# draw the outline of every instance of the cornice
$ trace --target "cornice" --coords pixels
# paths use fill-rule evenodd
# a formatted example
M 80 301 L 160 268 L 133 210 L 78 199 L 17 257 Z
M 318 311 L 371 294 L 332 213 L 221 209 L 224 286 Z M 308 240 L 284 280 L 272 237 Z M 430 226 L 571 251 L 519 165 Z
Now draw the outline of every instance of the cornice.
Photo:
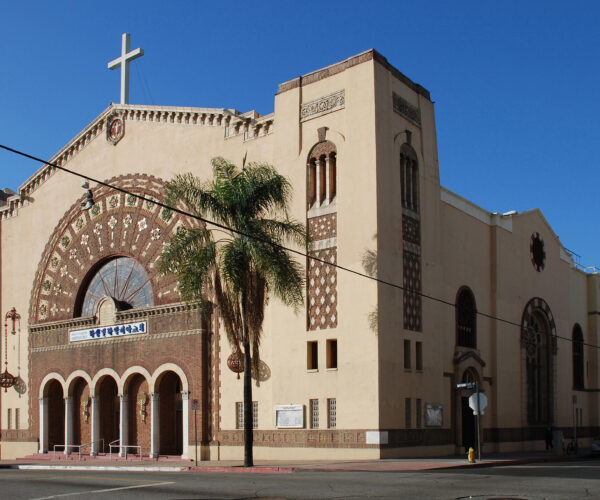
M 183 302 L 177 303 L 129 310 L 117 312 L 116 317 L 116 324 L 126 323 L 131 320 L 145 319 L 155 316 L 159 316 L 180 313 L 186 311 L 199 310 L 199 304 L 195 303 L 190 304 Z M 36 325 L 29 326 L 29 334 L 44 333 L 57 330 L 68 329 L 83 328 L 96 325 L 96 316 L 88 316 L 86 317 L 74 318 L 67 320 L 52 322 L 41 323 Z

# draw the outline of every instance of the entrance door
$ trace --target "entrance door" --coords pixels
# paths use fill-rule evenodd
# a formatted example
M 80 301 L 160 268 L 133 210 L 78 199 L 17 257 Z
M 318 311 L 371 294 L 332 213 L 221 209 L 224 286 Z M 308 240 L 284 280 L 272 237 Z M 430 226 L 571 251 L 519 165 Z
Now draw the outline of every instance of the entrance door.
M 65 445 L 65 436 L 64 432 L 65 428 L 65 408 L 63 390 L 61 384 L 56 380 L 52 380 L 47 384 L 45 392 L 46 393 L 48 409 L 48 451 L 53 451 L 55 445 Z M 60 448 L 61 452 L 64 449 Z
M 173 372 L 167 372 L 161 379 L 159 383 L 160 405 L 160 455 L 181 455 L 183 452 L 183 421 L 181 390 L 181 382 L 178 375 Z
M 117 385 L 114 379 L 107 376 L 102 381 L 99 389 L 100 405 L 100 434 L 99 438 L 104 440 L 104 452 L 109 451 L 109 444 L 119 439 L 119 416 L 120 410 L 118 398 Z
M 466 453 L 470 447 L 476 448 L 475 423 L 475 417 L 472 410 L 469 406 L 469 397 L 461 397 L 462 409 L 462 443 Z

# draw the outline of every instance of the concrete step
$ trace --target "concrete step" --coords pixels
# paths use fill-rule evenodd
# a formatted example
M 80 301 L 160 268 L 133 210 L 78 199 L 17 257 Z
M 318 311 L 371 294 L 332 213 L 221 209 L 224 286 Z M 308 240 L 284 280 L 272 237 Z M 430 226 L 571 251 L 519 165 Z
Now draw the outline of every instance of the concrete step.
M 18 461 L 38 462 L 57 461 L 62 461 L 67 462 L 71 461 L 82 462 L 139 462 L 140 458 L 136 455 L 128 454 L 126 458 L 113 454 L 111 458 L 110 454 L 100 453 L 93 457 L 88 453 L 82 453 L 81 456 L 77 453 L 72 453 L 68 455 L 58 452 L 56 454 L 52 452 L 42 454 L 39 453 L 17 458 Z M 141 461 L 148 462 L 182 462 L 182 456 L 162 455 L 157 458 L 153 458 L 148 455 L 142 455 Z

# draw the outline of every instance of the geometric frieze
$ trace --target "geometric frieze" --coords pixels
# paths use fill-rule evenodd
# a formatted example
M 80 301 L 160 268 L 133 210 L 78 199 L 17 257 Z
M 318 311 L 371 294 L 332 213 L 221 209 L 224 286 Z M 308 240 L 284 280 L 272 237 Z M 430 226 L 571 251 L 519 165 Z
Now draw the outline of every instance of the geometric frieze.
M 156 263 L 166 242 L 180 225 L 197 225 L 194 221 L 135 197 L 104 186 L 99 186 L 92 190 L 95 204 L 87 211 L 80 210 L 82 198 L 76 201 L 59 222 L 46 246 L 35 276 L 29 318 L 29 325 L 50 321 L 60 321 L 72 318 L 80 313 L 82 299 L 79 292 L 102 263 L 116 257 L 130 257 L 139 263 L 146 271 L 154 292 L 154 305 L 161 305 L 180 301 L 175 277 L 171 275 L 163 276 L 158 273 Z M 155 200 L 163 200 L 164 182 L 149 175 L 136 174 L 109 179 L 107 183 Z
M 343 90 L 338 91 L 303 104 L 300 106 L 300 122 L 305 121 L 332 112 L 345 108 L 345 91 Z
M 420 110 L 416 107 L 411 104 L 403 98 L 394 92 L 392 96 L 393 106 L 393 110 L 397 113 L 408 119 L 416 124 L 420 126 L 421 122 Z
M 338 320 L 337 309 L 337 269 L 334 267 L 325 263 L 337 264 L 337 246 L 325 249 L 319 250 L 312 252 L 313 256 L 324 261 L 323 262 L 308 258 L 307 302 L 307 311 L 308 315 L 307 320 L 307 330 L 313 330 L 331 328 L 337 327 Z

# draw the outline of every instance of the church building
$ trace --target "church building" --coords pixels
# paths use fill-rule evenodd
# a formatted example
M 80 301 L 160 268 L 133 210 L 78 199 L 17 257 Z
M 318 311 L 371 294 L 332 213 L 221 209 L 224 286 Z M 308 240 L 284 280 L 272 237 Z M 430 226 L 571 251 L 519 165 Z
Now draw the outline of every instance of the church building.
M 212 178 L 211 158 L 221 156 L 241 165 L 242 159 L 273 164 L 293 185 L 292 217 L 306 222 L 311 241 L 308 251 L 320 260 L 298 257 L 306 267 L 306 307 L 298 313 L 272 298 L 266 311 L 259 369 L 253 375 L 254 458 L 258 459 L 367 459 L 458 454 L 477 443 L 477 419 L 468 403 L 476 385 L 481 394 L 480 437 L 483 452 L 543 449 L 548 426 L 570 438 L 575 429 L 581 447 L 600 431 L 599 365 L 600 274 L 579 269 L 540 211 L 490 213 L 440 185 L 434 107 L 429 91 L 405 76 L 373 49 L 279 85 L 271 115 L 217 108 L 129 105 L 125 84 L 120 104 L 111 104 L 17 190 L 0 193 L 0 312 L 5 321 L 1 341 L 0 450 L 2 460 L 40 453 L 121 453 L 220 460 L 243 458 L 243 381 L 239 374 L 239 353 L 233 352 L 217 313 L 204 319 L 195 306 L 181 301 L 175 276 L 158 273 L 157 260 L 171 235 L 195 222 L 152 202 L 163 200 L 164 184 L 177 174 L 190 172 L 202 179 Z M 64 167 L 90 179 L 83 189 L 83 180 L 56 167 Z

